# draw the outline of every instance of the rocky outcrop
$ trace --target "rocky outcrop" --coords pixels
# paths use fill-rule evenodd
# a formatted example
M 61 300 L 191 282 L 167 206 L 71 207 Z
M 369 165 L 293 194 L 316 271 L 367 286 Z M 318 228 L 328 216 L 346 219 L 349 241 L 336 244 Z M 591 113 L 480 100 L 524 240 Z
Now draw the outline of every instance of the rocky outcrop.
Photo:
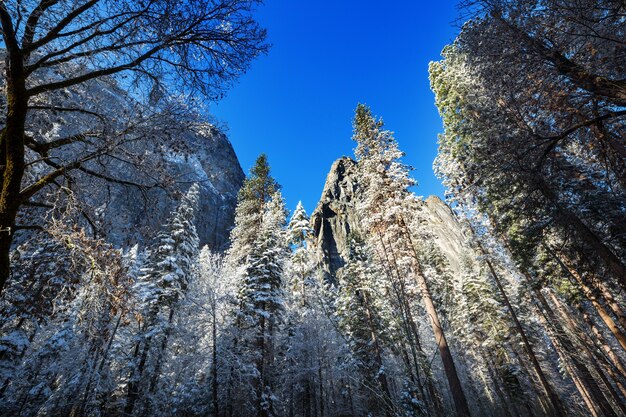
M 320 253 L 320 262 L 324 270 L 327 282 L 335 282 L 336 272 L 345 264 L 348 253 L 348 235 L 352 230 L 359 231 L 359 220 L 356 208 L 356 200 L 360 191 L 356 174 L 356 162 L 349 158 L 343 157 L 333 163 L 329 173 L 318 205 L 311 217 L 311 221 L 314 232 L 314 242 Z M 448 261 L 450 269 L 454 274 L 460 273 L 460 260 L 465 247 L 465 240 L 460 225 L 449 206 L 437 196 L 430 196 L 419 205 L 418 212 L 411 215 L 419 217 L 425 232 L 424 235 L 431 239 L 441 251 Z
M 355 197 L 358 192 L 358 184 L 356 180 L 356 162 L 348 157 L 344 157 L 334 162 L 326 179 L 325 185 L 319 202 L 311 217 L 311 222 L 315 238 L 315 242 L 321 257 L 320 262 L 324 269 L 327 282 L 334 282 L 337 271 L 344 265 L 348 249 L 348 236 L 351 230 L 358 230 L 359 221 L 355 207 L 356 201 Z
M 460 272 L 460 260 L 463 253 L 468 250 L 466 243 L 466 238 L 463 234 L 461 226 L 456 217 L 449 206 L 437 196 L 429 196 L 424 202 L 421 207 L 421 216 L 424 220 L 424 224 L 425 228 L 433 238 L 434 242 L 446 258 L 449 264 L 451 271 L 456 274 Z

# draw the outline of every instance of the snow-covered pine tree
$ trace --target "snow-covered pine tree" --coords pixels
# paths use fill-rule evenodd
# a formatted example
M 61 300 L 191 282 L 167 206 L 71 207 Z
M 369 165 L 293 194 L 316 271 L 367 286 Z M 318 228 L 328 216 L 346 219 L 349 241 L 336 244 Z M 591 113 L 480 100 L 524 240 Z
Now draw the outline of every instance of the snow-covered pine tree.
M 372 256 L 364 240 L 354 232 L 349 235 L 349 255 L 346 265 L 340 270 L 339 283 L 340 288 L 336 303 L 336 313 L 339 319 L 340 326 L 347 338 L 356 363 L 356 367 L 361 371 L 361 383 L 366 401 L 368 410 L 378 415 L 393 416 L 393 406 L 388 379 L 385 368 L 383 353 L 385 334 L 390 325 L 388 318 L 383 312 L 385 301 L 382 296 L 386 292 L 380 279 L 381 272 L 375 267 L 372 261 Z M 370 393 L 381 393 L 375 396 Z
M 274 348 L 276 344 L 274 339 L 283 305 L 283 268 L 289 252 L 288 241 L 285 228 L 286 222 L 286 211 L 282 197 L 278 191 L 280 187 L 271 175 L 267 157 L 261 153 L 238 194 L 238 203 L 235 213 L 235 226 L 231 234 L 231 246 L 226 253 L 225 266 L 238 282 L 237 306 L 232 325 L 228 331 L 231 335 L 230 349 L 232 353 L 225 398 L 228 413 L 233 413 L 235 408 L 243 415 L 271 416 L 274 412 Z
M 177 209 L 171 215 L 157 236 L 155 244 L 156 248 L 151 251 L 143 271 L 138 288 L 141 292 L 141 297 L 150 311 L 159 310 L 163 307 L 172 307 L 184 292 L 190 279 L 195 267 L 199 250 L 199 242 L 195 224 L 195 213 L 197 209 L 199 194 L 199 186 L 194 183 L 183 197 Z
M 230 236 L 231 245 L 227 252 L 227 262 L 232 266 L 239 266 L 246 260 L 258 235 L 266 204 L 280 187 L 271 174 L 266 154 L 260 154 L 256 161 L 238 194 L 238 202 L 235 213 L 235 225 Z
M 307 287 L 314 285 L 315 273 L 315 261 L 307 242 L 313 232 L 310 226 L 310 220 L 301 202 L 299 202 L 288 224 L 288 231 L 289 243 L 293 245 L 294 249 L 289 262 L 289 283 L 291 294 L 299 298 L 302 305 L 305 306 L 308 302 Z
M 76 295 L 78 281 L 72 269 L 73 260 L 70 251 L 54 238 L 43 233 L 36 235 L 16 248 L 12 253 L 15 270 L 11 280 L 0 301 L 1 318 L 0 327 L 0 397 L 6 392 L 15 377 L 19 366 L 30 344 L 44 325 L 63 315 Z M 53 302 L 43 302 L 50 298 Z
M 317 269 L 312 249 L 308 244 L 312 231 L 309 218 L 301 202 L 299 201 L 288 225 L 287 237 L 292 250 L 285 268 L 286 286 L 284 326 L 280 343 L 285 355 L 281 368 L 282 377 L 281 382 L 286 415 L 301 415 L 307 417 L 313 416 L 314 406 L 317 400 L 316 387 L 317 368 L 313 365 L 317 356 L 316 350 L 322 335 L 318 333 L 325 327 L 321 322 L 323 318 L 318 298 L 320 290 L 317 279 Z
M 241 307 L 239 318 L 245 329 L 247 348 L 250 355 L 253 373 L 251 382 L 255 392 L 255 402 L 254 406 L 259 417 L 267 417 L 275 415 L 275 397 L 274 393 L 276 377 L 274 360 L 276 356 L 275 347 L 275 339 L 284 305 L 283 271 L 289 252 L 286 236 L 286 209 L 280 192 L 276 191 L 267 202 L 263 211 L 258 235 L 245 262 L 245 270 L 238 295 Z
M 470 416 L 469 408 L 435 302 L 425 275 L 419 248 L 412 236 L 409 213 L 414 213 L 417 207 L 415 198 L 407 189 L 415 183 L 410 176 L 410 168 L 401 162 L 402 153 L 391 131 L 383 130 L 384 122 L 374 117 L 369 107 L 359 103 L 356 109 L 353 125 L 354 132 L 353 137 L 357 144 L 355 155 L 357 159 L 362 189 L 362 197 L 358 207 L 363 227 L 381 262 L 387 264 L 389 269 L 399 271 L 405 267 L 417 284 L 425 306 L 444 367 L 457 414 L 461 417 Z M 401 279 L 402 273 L 396 271 L 396 278 Z M 432 406 L 436 406 L 435 399 Z
M 199 248 L 199 242 L 195 226 L 195 213 L 198 204 L 199 186 L 194 183 L 183 197 L 178 207 L 170 216 L 157 236 L 155 247 L 149 254 L 136 287 L 137 295 L 143 307 L 140 334 L 134 350 L 134 356 L 128 388 L 125 409 L 126 415 L 132 415 L 141 393 L 154 393 L 158 382 L 172 325 L 179 300 L 183 297 L 193 274 L 197 273 L 197 259 Z
M 448 316 L 457 338 L 464 348 L 463 355 L 472 366 L 467 371 L 474 380 L 483 381 L 481 390 L 478 390 L 476 402 L 489 402 L 495 411 L 498 406 L 503 414 L 518 413 L 517 406 L 521 409 L 533 407 L 527 396 L 529 388 L 520 372 L 520 363 L 516 360 L 518 341 L 513 333 L 514 329 L 508 321 L 495 287 L 489 281 L 489 277 L 484 268 L 483 269 L 468 250 L 461 254 L 460 263 L 461 270 L 459 288 L 451 307 Z M 513 343 L 514 349 L 510 348 Z

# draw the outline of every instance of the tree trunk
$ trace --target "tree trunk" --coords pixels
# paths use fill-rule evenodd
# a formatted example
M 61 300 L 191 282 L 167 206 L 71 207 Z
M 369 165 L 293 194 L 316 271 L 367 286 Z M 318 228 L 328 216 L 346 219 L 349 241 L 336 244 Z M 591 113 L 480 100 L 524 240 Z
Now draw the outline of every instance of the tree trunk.
M 322 359 L 321 355 L 319 355 L 318 360 L 318 378 L 319 392 L 320 404 L 319 408 L 320 412 L 320 417 L 324 417 L 325 413 L 324 394 L 323 377 L 322 370 Z
M 416 270 L 415 277 L 421 292 L 426 311 L 430 319 L 432 328 L 439 351 L 444 367 L 445 372 L 451 391 L 458 417 L 470 417 L 470 411 L 462 387 L 446 337 L 441 324 L 425 278 L 420 270 Z
M 80 405 L 78 409 L 78 415 L 84 415 L 86 410 L 87 404 L 90 397 L 92 384 L 96 376 L 100 374 L 107 360 L 110 349 L 124 314 L 120 312 L 114 328 L 109 336 L 107 344 L 104 350 L 101 354 L 100 360 L 98 364 L 91 372 L 83 394 L 83 398 Z
M 172 306 L 170 309 L 168 320 L 168 325 L 163 336 L 163 339 L 156 355 L 156 363 L 151 380 L 149 388 L 149 393 L 154 393 L 160 376 L 161 370 L 163 363 L 163 358 L 168 345 L 169 339 L 171 332 L 175 310 Z
M 131 376 L 132 380 L 128 383 L 128 389 L 127 398 L 124 410 L 124 415 L 130 417 L 133 415 L 134 409 L 136 402 L 139 397 L 139 384 L 144 371 L 148 353 L 150 342 L 149 338 L 145 340 L 139 363 L 137 367 L 133 372 Z M 138 356 L 140 348 L 140 343 L 137 343 L 134 354 L 135 358 Z
M 10 266 L 9 255 L 14 234 L 17 214 L 21 203 L 20 191 L 25 168 L 25 147 L 24 138 L 28 101 L 25 83 L 25 78 L 22 52 L 16 45 L 7 45 L 6 74 L 7 114 L 5 126 L 0 135 L 0 174 L 1 178 L 0 193 L 0 295 L 5 287 L 10 275 Z M 5 33 L 3 37 L 14 37 L 14 33 Z M 8 29 L 3 26 L 4 33 Z
M 417 326 L 413 318 L 409 301 L 406 296 L 405 285 L 403 274 L 399 270 L 397 258 L 395 252 L 388 247 L 385 243 L 381 233 L 377 230 L 378 237 L 381 244 L 385 260 L 392 267 L 396 277 L 393 287 L 398 303 L 399 308 L 407 336 L 407 340 L 411 350 L 411 354 L 414 364 L 418 387 L 423 398 L 430 409 L 430 413 L 436 416 L 440 416 L 444 414 L 443 406 L 433 382 L 431 373 L 425 369 L 425 380 L 428 396 L 424 392 L 423 385 L 420 378 L 420 360 L 424 355 Z M 387 272 L 390 278 L 394 274 Z
M 589 287 L 577 271 L 571 268 L 562 261 L 560 257 L 555 254 L 547 245 L 544 245 L 545 248 L 563 269 L 565 273 L 569 275 L 579 286 L 586 298 L 589 300 L 596 310 L 599 316 L 613 335 L 623 349 L 626 350 L 626 336 L 600 302 L 597 298 L 592 288 Z
M 212 357 L 212 413 L 213 417 L 217 417 L 219 413 L 218 390 L 218 379 L 217 356 L 217 313 L 215 304 L 215 300 L 213 304 L 212 337 L 213 338 Z
M 458 417 L 469 417 L 471 416 L 468 404 L 455 366 L 453 357 L 451 352 L 437 312 L 426 280 L 421 269 L 420 261 L 411 236 L 406 224 L 402 219 L 401 226 L 403 231 L 409 242 L 413 254 L 414 266 L 414 278 L 420 290 L 427 314 L 429 316 L 436 343 L 444 366 L 444 370 L 448 381 L 456 411 Z
M 590 414 L 595 417 L 616 417 L 616 415 L 608 404 L 596 382 L 589 370 L 579 359 L 577 350 L 570 340 L 566 337 L 560 321 L 541 292 L 532 285 L 532 280 L 530 276 L 526 271 L 522 271 L 523 275 L 534 289 L 535 297 L 541 306 L 543 315 L 539 318 L 544 318 L 546 329 L 555 329 L 551 333 L 551 339 L 555 348 L 580 394 Z
M 626 377 L 626 369 L 621 360 L 613 350 L 611 346 L 607 342 L 603 335 L 582 305 L 578 305 L 578 309 L 584 320 L 591 330 L 596 342 L 595 343 L 598 348 L 602 351 L 610 363 L 606 368 L 609 375 L 614 380 L 616 385 L 624 397 L 626 399 L 626 387 L 623 382 Z
M 571 362 L 571 353 L 567 352 L 562 345 L 559 337 L 553 330 L 549 330 L 550 339 L 567 372 L 572 380 L 591 416 L 596 417 L 601 417 L 598 412 L 587 388 L 576 371 Z M 551 329 L 555 324 L 556 319 L 555 319 L 546 301 L 537 289 L 535 292 L 539 303 L 543 309 L 543 314 L 538 315 L 543 319 L 545 329 Z
M 563 266 L 571 275 L 578 282 L 586 284 L 592 291 L 600 297 L 613 313 L 622 330 L 622 335 L 626 329 L 626 314 L 613 295 L 611 291 L 611 288 L 607 287 L 607 283 L 595 274 L 589 273 L 589 277 L 584 277 L 574 268 L 567 266 L 569 265 L 573 265 L 574 263 L 565 253 L 561 252 L 561 256 L 556 258 L 561 261 Z
M 616 392 L 606 378 L 602 370 L 598 368 L 597 362 L 588 345 L 585 340 L 585 334 L 574 321 L 571 312 L 565 308 L 563 304 L 553 292 L 549 291 L 548 293 L 552 302 L 555 306 L 565 324 L 571 333 L 579 337 L 583 349 L 587 352 L 588 362 L 593 368 L 612 396 L 616 396 Z M 592 396 L 600 409 L 605 416 L 616 416 L 616 415 L 609 401 L 588 368 L 580 362 L 583 367 L 587 368 L 586 374 L 589 379 L 588 382 Z M 574 358 L 574 362 L 578 362 L 578 358 Z M 621 400 L 619 400 L 619 404 L 622 408 Z
M 391 407 L 391 396 L 387 379 L 386 374 L 383 370 L 382 356 L 382 352 L 373 320 L 371 309 L 368 298 L 365 292 L 361 292 L 362 296 L 362 301 L 364 305 L 370 332 L 371 342 L 374 348 L 374 356 L 376 368 L 376 373 L 379 384 L 382 391 L 383 400 L 383 407 L 386 416 L 391 417 L 393 414 Z
M 266 352 L 265 341 L 265 319 L 262 315 L 259 319 L 260 321 L 260 326 L 259 333 L 257 336 L 257 346 L 259 358 L 256 364 L 258 374 L 253 382 L 254 389 L 255 387 L 257 412 L 258 417 L 269 417 L 266 410 L 263 406 L 262 400 L 264 391 L 264 383 L 265 375 L 264 368 Z
M 493 360 L 487 352 L 486 359 L 487 357 L 486 366 L 487 372 L 494 385 L 494 389 L 501 405 L 501 409 L 505 415 L 505 417 L 513 417 L 509 409 L 509 406 L 513 407 L 513 401 L 507 396 L 503 390 L 500 385 L 500 379 L 494 369 L 495 365 Z

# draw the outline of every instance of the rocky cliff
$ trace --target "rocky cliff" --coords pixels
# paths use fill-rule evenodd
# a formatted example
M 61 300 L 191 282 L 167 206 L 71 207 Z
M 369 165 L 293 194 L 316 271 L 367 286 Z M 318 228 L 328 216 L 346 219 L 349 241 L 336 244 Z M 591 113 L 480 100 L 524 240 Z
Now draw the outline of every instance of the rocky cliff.
M 358 219 L 355 206 L 358 193 L 358 184 L 356 180 L 356 162 L 348 157 L 343 157 L 333 163 L 329 173 L 319 202 L 311 217 L 311 223 L 314 231 L 315 243 L 320 250 L 321 264 L 324 269 L 326 281 L 334 282 L 336 273 L 344 264 L 348 249 L 347 237 L 351 230 L 358 230 Z
M 356 162 L 348 157 L 343 157 L 334 162 L 327 177 L 319 203 L 311 216 L 311 222 L 314 233 L 314 244 L 319 248 L 320 260 L 326 274 L 326 279 L 330 282 L 334 282 L 336 273 L 345 263 L 348 252 L 348 245 L 347 236 L 351 230 L 359 231 L 359 221 L 356 210 L 356 200 L 360 191 L 356 175 Z M 452 211 L 439 197 L 431 196 L 420 203 L 418 215 L 424 227 L 425 233 L 437 245 L 448 261 L 451 271 L 455 274 L 460 273 L 460 260 L 462 252 L 466 249 L 464 245 L 465 240 L 460 226 Z
M 106 192 L 98 192 L 97 187 L 87 186 L 86 189 L 93 190 L 89 197 L 93 205 L 99 205 L 98 214 L 109 241 L 118 246 L 128 246 L 137 243 L 150 243 L 169 214 L 176 206 L 182 194 L 186 192 L 193 183 L 198 183 L 200 187 L 199 207 L 196 216 L 196 227 L 201 245 L 207 245 L 215 250 L 222 250 L 226 248 L 230 231 L 233 225 L 237 195 L 245 177 L 233 148 L 226 136 L 216 128 L 207 125 L 207 128 L 200 131 L 183 133 L 179 138 L 180 142 L 185 144 L 185 151 L 165 147 L 160 152 L 163 156 L 162 166 L 158 169 L 167 176 L 168 186 L 146 190 L 113 184 L 106 184 Z
M 194 183 L 198 183 L 200 187 L 199 207 L 196 216 L 196 226 L 201 245 L 207 245 L 215 250 L 224 250 L 228 244 L 229 232 L 233 225 L 238 192 L 245 177 L 231 144 L 225 135 L 217 129 L 211 127 L 202 132 L 189 132 L 179 139 L 187 145 L 188 150 L 182 153 L 172 149 L 166 149 L 162 152 L 166 155 L 164 171 L 177 180 L 166 189 L 159 188 L 143 193 L 134 188 L 109 185 L 108 196 L 102 196 L 103 212 L 102 217 L 111 242 L 117 245 L 124 246 L 140 242 L 148 242 L 175 207 L 180 196 Z

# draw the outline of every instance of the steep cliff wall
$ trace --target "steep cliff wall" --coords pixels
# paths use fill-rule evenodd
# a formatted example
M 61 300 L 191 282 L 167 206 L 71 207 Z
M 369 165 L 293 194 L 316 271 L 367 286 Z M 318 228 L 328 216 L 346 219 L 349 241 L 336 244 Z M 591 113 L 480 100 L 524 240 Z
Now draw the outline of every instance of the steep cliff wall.
M 348 247 L 347 237 L 351 230 L 358 230 L 359 221 L 356 212 L 356 196 L 358 192 L 358 184 L 356 180 L 356 162 L 349 158 L 343 157 L 333 163 L 329 173 L 319 202 L 311 217 L 311 222 L 315 238 L 315 243 L 320 250 L 320 262 L 324 269 L 327 281 L 333 282 L 337 271 L 344 265 Z
M 221 250 L 227 246 L 230 230 L 233 224 L 238 192 L 245 177 L 235 153 L 229 141 L 223 133 L 212 127 L 202 132 L 186 133 L 179 139 L 186 144 L 188 149 L 183 153 L 173 149 L 164 148 L 165 161 L 163 170 L 176 180 L 166 189 L 157 188 L 143 193 L 133 187 L 121 187 L 114 184 L 107 184 L 107 193 L 99 193 L 90 198 L 99 201 L 102 207 L 102 219 L 110 241 L 117 245 L 124 246 L 140 242 L 148 243 L 176 205 L 179 197 L 194 183 L 198 183 L 200 187 L 199 207 L 196 216 L 196 226 L 201 245 L 209 245 L 212 249 Z

